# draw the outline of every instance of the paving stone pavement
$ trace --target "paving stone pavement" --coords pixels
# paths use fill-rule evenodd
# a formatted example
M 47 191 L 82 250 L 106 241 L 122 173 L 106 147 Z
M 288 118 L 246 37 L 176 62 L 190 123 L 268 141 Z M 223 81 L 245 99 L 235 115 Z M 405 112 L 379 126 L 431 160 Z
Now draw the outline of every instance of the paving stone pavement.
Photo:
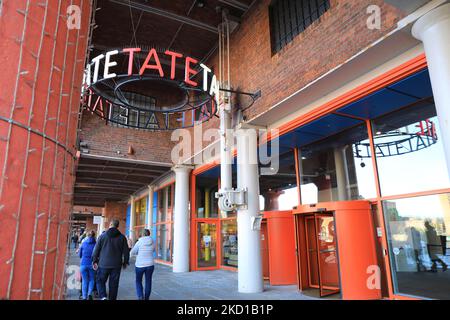
M 156 264 L 153 276 L 152 295 L 151 300 L 307 300 L 318 299 L 312 294 L 308 296 L 298 292 L 296 286 L 271 286 L 266 282 L 264 292 L 257 294 L 242 294 L 237 291 L 238 281 L 237 272 L 222 270 L 181 273 L 173 273 L 171 268 L 167 266 Z M 130 266 L 121 274 L 118 297 L 119 300 L 132 300 L 136 299 L 134 276 L 134 259 L 132 258 Z M 67 289 L 66 300 L 78 300 L 79 294 L 79 290 L 75 289 Z M 69 265 L 79 266 L 79 258 L 72 252 L 69 258 Z

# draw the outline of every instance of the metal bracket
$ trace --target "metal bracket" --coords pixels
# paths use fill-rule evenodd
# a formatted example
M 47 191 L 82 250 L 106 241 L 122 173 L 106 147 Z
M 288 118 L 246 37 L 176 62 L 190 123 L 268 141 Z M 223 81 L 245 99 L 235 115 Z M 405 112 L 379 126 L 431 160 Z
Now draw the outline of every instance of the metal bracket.
M 243 189 L 237 189 L 221 190 L 215 193 L 215 197 L 218 201 L 219 209 L 222 211 L 229 212 L 234 211 L 238 209 L 247 209 L 247 188 Z

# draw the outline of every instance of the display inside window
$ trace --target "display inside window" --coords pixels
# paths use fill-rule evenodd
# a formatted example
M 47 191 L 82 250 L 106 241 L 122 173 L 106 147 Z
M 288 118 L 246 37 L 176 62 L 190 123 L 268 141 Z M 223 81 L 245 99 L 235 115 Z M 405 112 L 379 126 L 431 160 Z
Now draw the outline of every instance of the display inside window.
M 312 204 L 324 202 L 371 199 L 376 197 L 376 185 L 371 157 L 370 148 L 365 148 L 366 157 L 361 156 L 362 145 L 369 145 L 367 127 L 364 123 L 345 131 L 304 147 L 300 149 L 299 154 L 302 204 Z
M 387 230 L 394 287 L 396 293 L 437 299 L 450 299 L 450 271 L 447 271 L 450 261 L 449 235 L 450 227 L 450 193 L 395 200 L 383 201 L 383 207 Z
M 381 190 L 382 196 L 389 196 L 450 188 L 450 184 L 442 141 L 443 137 L 440 129 L 435 107 L 433 101 L 424 101 L 387 115 L 373 121 L 374 139 Z
M 215 223 L 207 223 L 199 222 L 197 229 L 197 246 L 198 266 L 199 268 L 212 267 L 217 267 L 217 227 Z
M 233 267 L 238 268 L 238 246 L 237 224 L 236 220 L 228 220 L 226 221 L 222 221 L 221 231 L 222 233 L 222 266 Z
M 134 224 L 134 233 L 135 239 L 137 239 L 141 237 L 146 226 L 147 204 L 147 197 L 144 197 L 139 200 L 135 202 L 135 211 L 134 215 L 135 219 Z

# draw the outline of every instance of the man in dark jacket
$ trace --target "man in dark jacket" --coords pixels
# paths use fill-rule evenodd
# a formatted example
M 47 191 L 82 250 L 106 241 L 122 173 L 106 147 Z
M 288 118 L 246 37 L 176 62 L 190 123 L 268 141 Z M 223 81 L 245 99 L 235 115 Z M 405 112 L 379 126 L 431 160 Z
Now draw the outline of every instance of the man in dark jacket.
M 113 220 L 110 225 L 110 228 L 100 236 L 94 249 L 92 256 L 94 270 L 98 268 L 97 279 L 97 288 L 99 292 L 99 298 L 103 300 L 107 300 L 106 289 L 106 283 L 109 277 L 109 300 L 116 300 L 118 291 L 121 269 L 125 269 L 129 263 L 129 250 L 126 238 L 118 229 L 119 225 L 119 220 Z

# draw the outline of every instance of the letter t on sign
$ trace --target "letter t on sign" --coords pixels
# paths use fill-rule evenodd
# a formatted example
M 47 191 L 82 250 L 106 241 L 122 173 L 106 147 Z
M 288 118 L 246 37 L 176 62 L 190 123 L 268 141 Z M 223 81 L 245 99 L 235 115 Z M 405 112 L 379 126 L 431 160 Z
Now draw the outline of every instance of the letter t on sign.
M 128 75 L 132 75 L 133 71 L 134 53 L 136 52 L 140 52 L 141 50 L 141 48 L 125 48 L 127 49 L 123 49 L 124 54 L 125 53 L 129 53 L 129 58 L 128 71 Z

